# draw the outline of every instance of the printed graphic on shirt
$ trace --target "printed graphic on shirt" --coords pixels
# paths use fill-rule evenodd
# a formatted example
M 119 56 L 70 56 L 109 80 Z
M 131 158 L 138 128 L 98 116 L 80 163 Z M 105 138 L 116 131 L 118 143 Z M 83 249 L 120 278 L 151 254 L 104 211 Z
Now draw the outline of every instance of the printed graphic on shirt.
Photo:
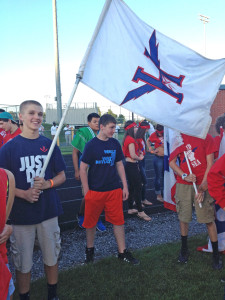
M 104 150 L 105 155 L 106 154 L 108 154 L 111 156 L 103 156 L 101 160 L 96 160 L 95 162 L 96 166 L 98 164 L 110 164 L 108 165 L 113 166 L 115 162 L 116 154 L 116 150 Z
M 164 137 L 162 136 L 163 137 L 158 137 L 161 142 L 159 143 L 162 144 L 164 143 Z
M 191 164 L 194 168 L 200 165 L 202 163 L 197 159 L 195 157 L 195 152 L 197 148 L 196 146 L 193 150 L 190 144 L 187 144 L 186 146 L 187 152 L 186 150 L 187 156 Z
M 33 179 L 37 176 L 39 176 L 42 168 L 46 159 L 47 155 L 38 155 L 36 156 L 28 156 L 22 157 L 20 158 L 21 166 L 19 170 L 21 172 L 26 171 L 27 184 L 28 183 L 33 183 Z

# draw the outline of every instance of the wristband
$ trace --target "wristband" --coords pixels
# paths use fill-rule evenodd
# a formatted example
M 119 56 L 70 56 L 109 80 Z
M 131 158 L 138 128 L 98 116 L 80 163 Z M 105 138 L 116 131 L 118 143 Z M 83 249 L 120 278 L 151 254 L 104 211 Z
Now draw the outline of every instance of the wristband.
M 51 183 L 50 188 L 53 188 L 54 182 L 52 179 L 47 180 L 50 181 L 50 185 Z

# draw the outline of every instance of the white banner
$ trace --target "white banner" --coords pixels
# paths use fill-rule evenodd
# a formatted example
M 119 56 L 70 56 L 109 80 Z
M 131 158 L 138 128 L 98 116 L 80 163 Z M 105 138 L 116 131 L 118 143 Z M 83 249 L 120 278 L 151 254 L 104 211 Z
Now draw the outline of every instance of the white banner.
M 148 25 L 136 16 L 122 0 L 107 0 L 92 39 L 79 69 L 79 74 L 83 77 L 81 82 L 90 87 L 113 102 L 133 112 L 163 125 L 180 131 L 186 134 L 204 138 L 211 123 L 210 108 L 217 93 L 225 72 L 225 59 L 215 60 L 207 59 L 190 49 L 167 37 Z

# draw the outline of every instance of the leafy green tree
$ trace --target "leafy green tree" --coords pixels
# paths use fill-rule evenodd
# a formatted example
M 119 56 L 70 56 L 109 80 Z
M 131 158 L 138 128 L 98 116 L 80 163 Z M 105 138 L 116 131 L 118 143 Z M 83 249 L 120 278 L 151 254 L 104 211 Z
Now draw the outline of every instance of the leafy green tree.
M 102 114 L 99 107 L 97 107 L 98 113 L 101 118 L 101 116 Z
M 110 109 L 108 109 L 107 113 L 111 115 L 116 119 L 117 119 L 117 114 L 113 113 L 114 112 Z
M 121 124 L 125 123 L 126 119 L 125 121 L 125 116 L 123 114 L 119 114 L 118 119 L 117 117 L 117 121 L 120 125 Z

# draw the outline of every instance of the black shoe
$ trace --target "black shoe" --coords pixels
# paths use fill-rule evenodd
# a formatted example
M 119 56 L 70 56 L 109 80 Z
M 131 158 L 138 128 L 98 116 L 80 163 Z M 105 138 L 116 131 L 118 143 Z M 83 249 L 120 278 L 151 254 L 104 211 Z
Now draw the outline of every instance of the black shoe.
M 213 265 L 212 265 L 214 270 L 218 270 L 222 269 L 223 265 L 223 263 L 221 258 L 219 254 L 217 256 L 213 256 Z
M 132 256 L 131 252 L 129 252 L 126 248 L 123 253 L 118 253 L 118 259 L 122 261 L 124 261 L 130 263 L 134 265 L 139 265 L 140 263 L 139 261 Z
M 185 263 L 185 265 L 188 261 L 189 253 L 188 251 L 184 252 L 180 251 L 180 253 L 178 257 L 178 262 L 181 263 Z
M 86 264 L 91 263 L 95 262 L 94 261 L 94 247 L 90 248 L 87 248 L 86 246 L 85 258 L 85 262 Z

